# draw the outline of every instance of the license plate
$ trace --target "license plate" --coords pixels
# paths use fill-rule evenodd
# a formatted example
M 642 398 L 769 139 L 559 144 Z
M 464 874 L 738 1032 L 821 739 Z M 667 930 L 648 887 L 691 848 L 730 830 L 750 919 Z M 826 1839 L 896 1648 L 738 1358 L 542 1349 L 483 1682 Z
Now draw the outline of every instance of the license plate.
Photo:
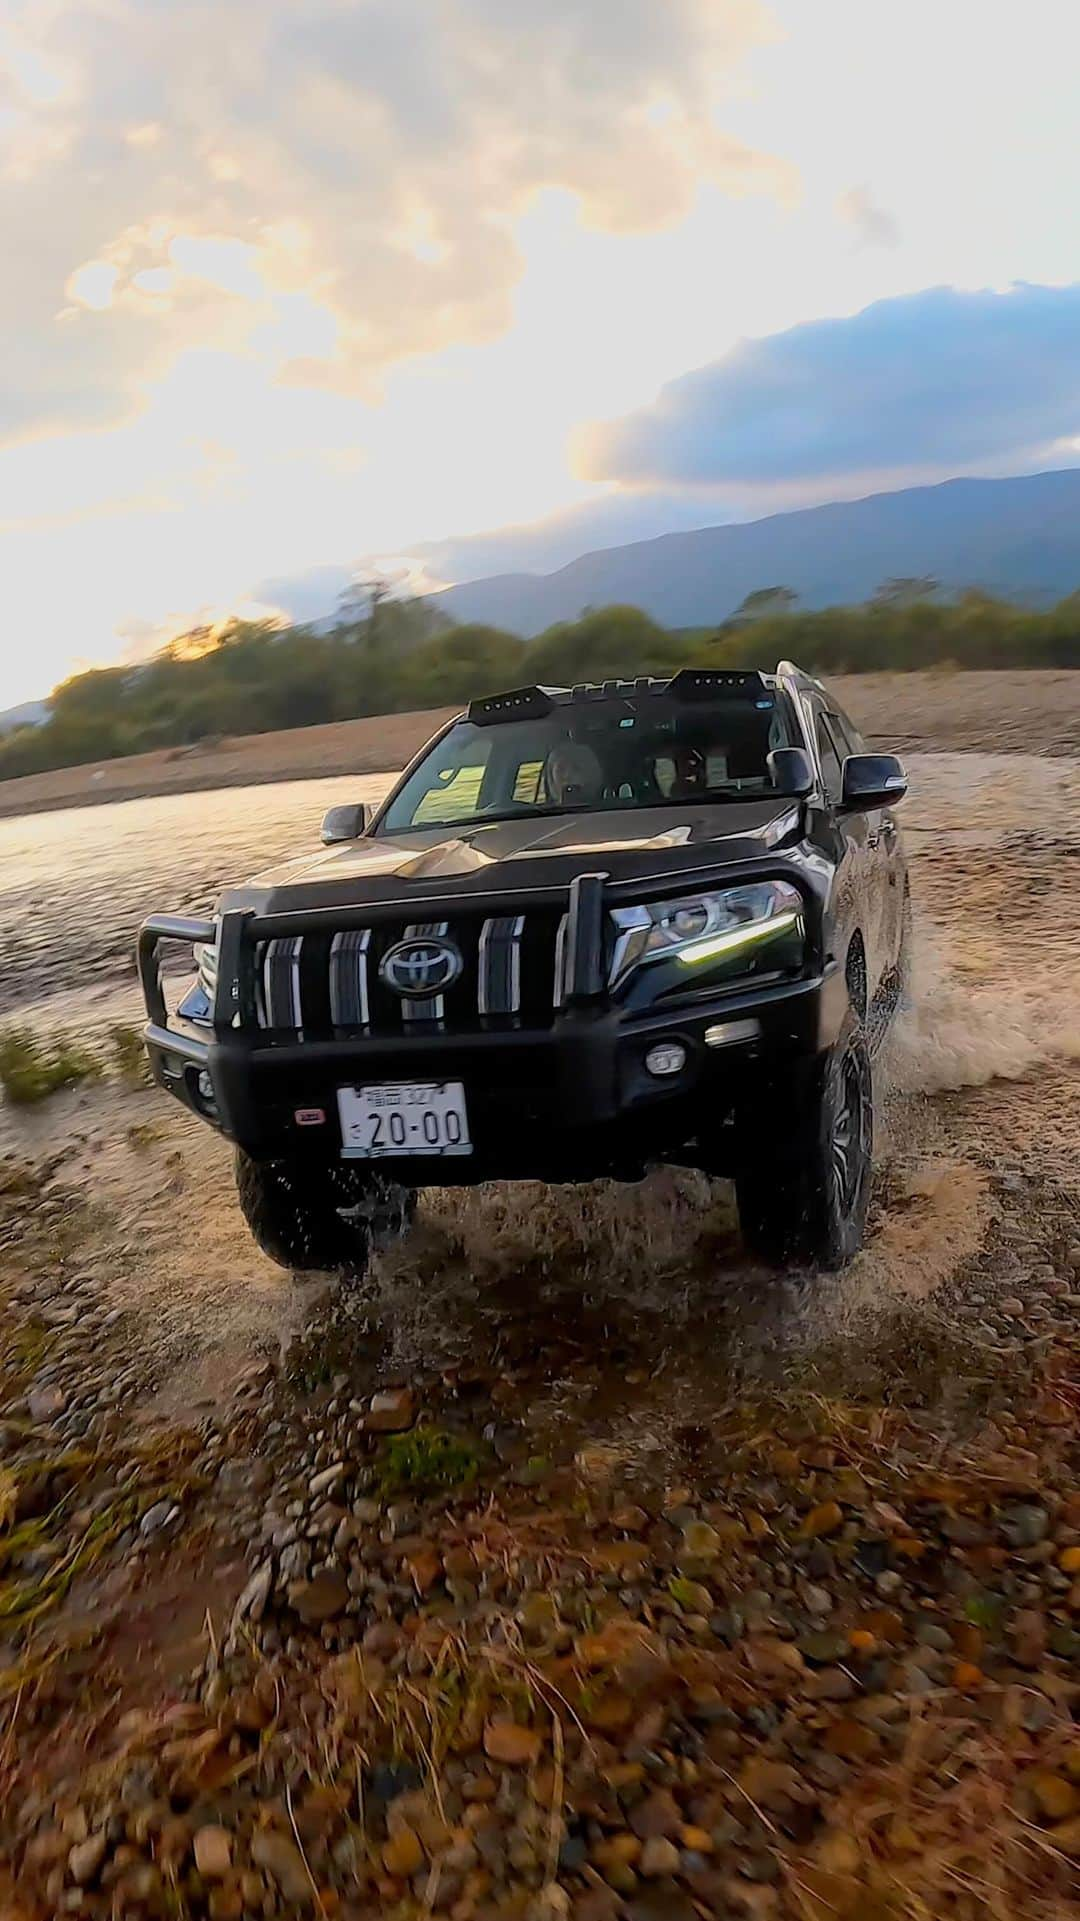
M 340 1088 L 338 1094 L 343 1158 L 354 1159 L 413 1156 L 440 1157 L 469 1155 L 472 1151 L 463 1083 L 423 1083 L 401 1082 Z

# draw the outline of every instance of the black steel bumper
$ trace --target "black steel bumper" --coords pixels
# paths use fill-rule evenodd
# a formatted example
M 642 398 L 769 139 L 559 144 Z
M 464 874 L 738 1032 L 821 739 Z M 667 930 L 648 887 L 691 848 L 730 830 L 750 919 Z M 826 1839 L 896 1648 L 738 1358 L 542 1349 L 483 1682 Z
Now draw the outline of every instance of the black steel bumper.
M 469 1184 L 491 1178 L 585 1179 L 607 1174 L 637 1174 L 647 1162 L 668 1159 L 730 1172 L 738 1159 L 738 1129 L 730 1121 L 749 1105 L 780 1104 L 838 1034 L 848 1002 L 842 970 L 826 962 L 799 978 L 687 996 L 683 1005 L 635 1009 L 608 999 L 599 965 L 602 876 L 584 876 L 571 887 L 568 1004 L 540 1029 L 500 1022 L 466 1031 L 426 1029 L 383 1037 L 357 1030 L 299 1037 L 260 1029 L 256 1016 L 253 953 L 277 924 L 245 913 L 225 914 L 218 924 L 167 916 L 149 919 L 139 937 L 139 967 L 150 1020 L 144 1033 L 156 1081 L 257 1159 L 297 1156 L 323 1162 L 341 1155 L 338 1089 L 383 1081 L 460 1081 L 464 1084 L 473 1150 L 470 1156 L 380 1159 L 380 1171 L 412 1184 Z M 212 1028 L 177 1027 L 168 1019 L 157 951 L 164 941 L 215 941 L 220 958 Z M 645 1068 L 646 1052 L 659 1040 L 682 1042 L 687 1058 L 679 1073 L 658 1079 Z

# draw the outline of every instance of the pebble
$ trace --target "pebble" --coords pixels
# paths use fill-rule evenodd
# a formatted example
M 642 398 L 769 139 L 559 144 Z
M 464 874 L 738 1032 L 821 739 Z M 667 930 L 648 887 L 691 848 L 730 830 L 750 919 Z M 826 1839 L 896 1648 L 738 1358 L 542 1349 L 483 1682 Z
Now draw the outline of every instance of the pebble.
M 312 1500 L 317 1500 L 335 1486 L 345 1473 L 345 1462 L 339 1461 L 321 1471 L 313 1477 L 309 1484 L 309 1494 Z
M 232 1838 L 227 1829 L 217 1825 L 206 1825 L 195 1832 L 193 1843 L 193 1850 L 196 1868 L 203 1877 L 209 1880 L 222 1880 L 229 1874 L 232 1864 Z
M 485 1725 L 483 1737 L 484 1751 L 488 1758 L 513 1766 L 527 1766 L 537 1759 L 541 1746 L 541 1737 L 538 1732 L 508 1720 L 492 1719 Z
M 179 1516 L 180 1510 L 176 1504 L 168 1500 L 163 1500 L 153 1504 L 143 1515 L 139 1527 L 141 1537 L 148 1538 L 165 1528 L 174 1518 Z
M 831 1593 L 823 1587 L 807 1582 L 802 1585 L 801 1598 L 810 1615 L 824 1616 L 831 1612 L 834 1606 L 834 1599 Z
M 327 1569 L 319 1572 L 312 1579 L 293 1583 L 288 1590 L 289 1604 L 304 1621 L 311 1625 L 317 1625 L 330 1620 L 343 1613 L 350 1598 L 346 1576 L 338 1569 Z
M 418 1872 L 423 1863 L 424 1857 L 423 1847 L 417 1834 L 406 1825 L 395 1831 L 384 1844 L 382 1851 L 383 1863 L 388 1873 L 398 1878 L 407 1879 Z
M 812 1540 L 820 1537 L 826 1537 L 837 1532 L 843 1524 L 843 1510 L 836 1501 L 829 1501 L 811 1509 L 804 1519 L 802 1529 L 803 1537 Z
M 245 1618 L 257 1623 L 262 1619 L 271 1589 L 273 1577 L 273 1560 L 268 1560 L 255 1570 L 238 1599 L 230 1622 L 230 1633 L 235 1633 Z
M 270 1875 L 287 1901 L 306 1906 L 312 1901 L 312 1887 L 302 1856 L 293 1842 L 285 1836 L 272 1830 L 261 1830 L 255 1834 L 251 1844 L 251 1856 L 254 1864 Z
M 408 1387 L 381 1391 L 372 1397 L 364 1424 L 370 1432 L 385 1433 L 404 1432 L 412 1426 L 415 1418 L 415 1401 L 413 1391 Z
M 680 1865 L 680 1852 L 671 1840 L 660 1836 L 654 1836 L 646 1840 L 638 1860 L 638 1871 L 644 1877 L 653 1878 L 675 1874 Z
M 934 1622 L 919 1620 L 915 1630 L 916 1640 L 922 1645 L 940 1653 L 948 1653 L 953 1647 L 953 1636 L 946 1629 Z
M 31 1420 L 38 1422 L 49 1422 L 64 1414 L 67 1403 L 66 1397 L 58 1387 L 42 1387 L 30 1391 L 27 1403 Z
M 1044 1507 L 1032 1504 L 1024 1504 L 1006 1511 L 1001 1518 L 999 1531 L 1012 1548 L 1022 1548 L 1034 1546 L 1043 1540 L 1049 1529 L 1049 1514 Z
M 68 1870 L 71 1878 L 77 1887 L 86 1887 L 96 1878 L 104 1861 L 108 1844 L 105 1832 L 100 1830 L 72 1847 L 68 1856 Z

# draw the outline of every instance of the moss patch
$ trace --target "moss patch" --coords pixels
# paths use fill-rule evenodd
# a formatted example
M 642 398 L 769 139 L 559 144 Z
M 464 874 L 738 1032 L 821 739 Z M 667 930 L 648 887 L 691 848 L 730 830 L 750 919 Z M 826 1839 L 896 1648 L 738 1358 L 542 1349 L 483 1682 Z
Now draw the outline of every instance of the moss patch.
M 380 1451 L 377 1467 L 379 1487 L 383 1493 L 451 1490 L 471 1485 L 479 1471 L 482 1459 L 475 1445 L 464 1438 L 436 1428 L 421 1428 L 408 1433 L 388 1438 Z

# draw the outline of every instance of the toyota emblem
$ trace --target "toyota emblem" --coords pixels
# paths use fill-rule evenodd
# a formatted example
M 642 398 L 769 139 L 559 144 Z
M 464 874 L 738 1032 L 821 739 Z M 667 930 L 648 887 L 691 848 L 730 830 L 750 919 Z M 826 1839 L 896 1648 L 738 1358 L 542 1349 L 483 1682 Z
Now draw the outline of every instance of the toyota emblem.
M 414 937 L 401 940 L 388 949 L 381 962 L 380 973 L 385 983 L 404 998 L 414 999 L 432 998 L 441 994 L 461 976 L 464 964 L 460 951 L 452 942 L 438 937 Z

